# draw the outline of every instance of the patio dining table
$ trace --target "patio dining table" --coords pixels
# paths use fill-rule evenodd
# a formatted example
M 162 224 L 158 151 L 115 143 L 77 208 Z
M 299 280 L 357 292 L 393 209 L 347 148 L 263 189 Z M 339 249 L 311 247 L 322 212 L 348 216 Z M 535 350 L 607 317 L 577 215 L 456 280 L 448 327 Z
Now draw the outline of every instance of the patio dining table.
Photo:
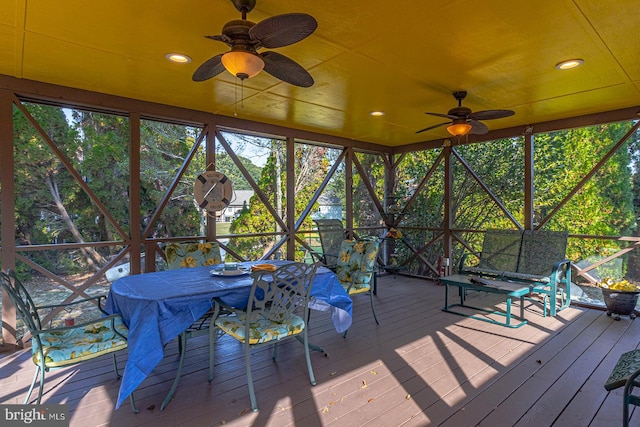
M 123 277 L 112 284 L 105 306 L 106 311 L 111 314 L 119 313 L 129 329 L 128 342 L 128 355 L 116 405 L 116 410 L 153 370 L 163 358 L 165 345 L 176 337 L 212 307 L 212 299 L 217 298 L 225 304 L 240 308 L 246 307 L 251 286 L 253 282 L 251 275 L 219 276 L 211 274 L 212 266 L 161 271 Z M 325 267 L 319 267 L 312 285 L 310 308 L 322 311 L 329 311 L 336 331 L 341 334 L 350 327 L 352 320 L 352 301 L 340 284 L 335 274 Z M 250 268 L 252 263 L 239 263 L 239 268 Z M 291 261 L 268 261 L 277 266 Z

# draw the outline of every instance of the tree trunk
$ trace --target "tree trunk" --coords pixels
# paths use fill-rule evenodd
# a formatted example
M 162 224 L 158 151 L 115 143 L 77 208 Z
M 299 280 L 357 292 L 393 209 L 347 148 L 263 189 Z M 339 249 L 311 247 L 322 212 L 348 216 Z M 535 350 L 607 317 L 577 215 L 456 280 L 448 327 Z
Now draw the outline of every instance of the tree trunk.
M 67 227 L 75 239 L 77 243 L 84 243 L 82 236 L 70 217 L 60 197 L 56 182 L 52 176 L 46 175 L 45 181 L 54 200 L 56 207 Z M 100 266 L 106 263 L 106 261 L 95 249 L 88 247 L 81 247 L 80 250 L 85 258 L 89 266 L 96 271 L 99 270 Z

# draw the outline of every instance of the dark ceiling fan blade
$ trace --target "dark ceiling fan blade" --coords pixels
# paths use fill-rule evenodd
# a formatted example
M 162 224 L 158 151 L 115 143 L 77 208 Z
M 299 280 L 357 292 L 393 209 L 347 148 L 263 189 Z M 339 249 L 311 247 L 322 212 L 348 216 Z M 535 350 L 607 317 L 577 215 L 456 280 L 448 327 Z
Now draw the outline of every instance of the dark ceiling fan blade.
M 478 135 L 486 134 L 489 130 L 487 126 L 480 122 L 476 120 L 470 119 L 472 120 L 468 120 L 468 122 L 472 127 L 471 131 L 468 133 Z
M 438 127 L 451 124 L 451 122 L 443 122 L 445 123 L 436 124 L 420 130 L 416 132 L 416 134 L 433 129 L 438 128 Z
M 192 76 L 192 80 L 198 82 L 207 80 L 221 73 L 225 70 L 224 66 L 221 61 L 221 59 L 223 54 L 219 54 L 208 60 L 198 67 Z
M 429 112 L 425 112 L 425 114 L 431 115 L 439 117 L 448 118 L 453 120 L 458 119 L 460 118 L 457 116 L 446 114 Z
M 302 40 L 314 32 L 317 27 L 317 21 L 312 16 L 302 13 L 291 13 L 274 16 L 266 19 L 258 23 L 249 30 L 249 34 L 251 38 L 260 42 L 260 45 L 266 48 L 276 48 L 286 46 Z
M 484 111 L 479 111 L 471 113 L 468 117 L 474 120 L 484 120 L 497 119 L 511 116 L 515 114 L 513 110 L 482 110 Z
M 264 71 L 281 80 L 290 84 L 302 87 L 309 87 L 313 85 L 314 81 L 312 77 L 304 68 L 294 61 L 283 55 L 272 51 L 268 51 L 261 54 L 260 55 L 265 62 Z
M 212 40 L 219 41 L 226 43 L 228 43 L 229 42 L 226 36 L 222 35 L 206 35 L 208 36 L 204 36 L 204 37 Z

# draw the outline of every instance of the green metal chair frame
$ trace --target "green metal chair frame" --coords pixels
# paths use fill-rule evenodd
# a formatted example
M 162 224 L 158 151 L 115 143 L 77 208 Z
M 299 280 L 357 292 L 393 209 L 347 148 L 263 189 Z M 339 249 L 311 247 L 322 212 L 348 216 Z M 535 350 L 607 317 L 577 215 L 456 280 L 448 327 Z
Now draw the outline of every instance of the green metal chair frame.
M 323 264 L 328 268 L 335 271 L 338 260 L 341 242 L 346 238 L 345 230 L 342 221 L 337 219 L 319 219 L 314 221 L 316 225 L 322 248 L 322 254 L 311 252 L 312 256 Z
M 276 361 L 279 341 L 302 334 L 308 371 L 311 385 L 316 384 L 311 362 L 308 334 L 309 310 L 308 306 L 311 288 L 319 264 L 291 263 L 277 268 L 275 272 L 260 271 L 252 273 L 253 281 L 246 310 L 240 310 L 230 307 L 225 307 L 233 313 L 229 316 L 219 317 L 214 321 L 216 328 L 210 329 L 210 356 L 212 360 L 215 349 L 214 329 L 219 329 L 244 344 L 247 381 L 253 411 L 258 411 L 258 407 L 253 383 L 250 352 L 256 346 L 270 343 L 274 344 L 272 360 Z M 208 381 L 212 381 L 214 375 L 212 362 Z M 293 312 L 302 308 L 302 317 Z M 222 304 L 216 301 L 216 307 Z
M 368 293 L 370 297 L 370 303 L 375 322 L 379 324 L 375 309 L 373 296 L 375 287 L 376 276 L 375 267 L 380 242 L 378 239 L 364 238 L 363 239 L 355 240 L 348 239 L 341 242 L 338 262 L 336 268 L 336 273 L 338 279 L 349 295 L 353 295 L 363 293 Z M 352 257 L 351 253 L 361 253 L 363 256 Z M 346 337 L 348 330 L 344 332 L 343 336 Z
M 37 368 L 23 404 L 28 403 L 36 382 L 40 376 L 38 395 L 35 404 L 40 404 L 43 393 L 45 381 L 45 374 L 51 369 L 70 366 L 108 354 L 112 354 L 114 369 L 117 379 L 121 378 L 117 367 L 116 352 L 126 350 L 128 330 L 121 320 L 120 315 L 110 315 L 102 308 L 107 296 L 101 295 L 64 304 L 45 305 L 37 306 L 26 289 L 12 269 L 5 273 L 0 271 L 0 286 L 6 292 L 31 335 L 32 360 Z M 104 316 L 70 326 L 44 328 L 39 313 L 42 310 L 55 310 L 59 308 L 63 309 L 87 302 L 95 303 Z M 65 356 L 62 344 L 54 345 L 47 344 L 48 339 L 63 340 L 68 337 L 73 336 L 72 341 L 79 343 L 90 342 L 95 346 L 94 341 L 98 334 L 103 333 L 108 334 L 110 344 L 91 352 L 76 353 L 71 351 Z M 129 399 L 134 413 L 138 412 L 132 393 Z M 56 351 L 55 360 L 51 355 Z
M 607 391 L 611 391 L 620 387 L 624 387 L 623 394 L 623 427 L 629 427 L 630 405 L 636 406 L 640 406 L 640 378 L 640 349 L 633 349 L 621 355 L 604 386 Z
M 170 243 L 165 248 L 165 254 L 169 269 L 188 268 L 220 264 L 222 261 L 219 244 L 216 242 L 208 242 L 204 243 L 190 242 L 182 243 Z M 160 410 L 164 410 L 174 395 L 180 380 L 185 358 L 187 342 L 190 338 L 208 333 L 213 319 L 218 316 L 217 306 L 214 306 L 203 315 L 178 336 L 179 362 L 176 376 L 168 393 L 161 405 Z M 209 363 L 213 363 L 212 357 Z

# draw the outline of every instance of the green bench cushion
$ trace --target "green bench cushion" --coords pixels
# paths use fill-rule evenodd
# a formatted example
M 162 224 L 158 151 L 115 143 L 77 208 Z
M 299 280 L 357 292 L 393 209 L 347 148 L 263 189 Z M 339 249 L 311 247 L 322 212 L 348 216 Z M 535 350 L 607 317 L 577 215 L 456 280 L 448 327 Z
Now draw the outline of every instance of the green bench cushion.
M 619 359 L 604 386 L 606 390 L 609 391 L 625 385 L 629 377 L 635 372 L 640 369 L 640 350 L 636 349 L 622 354 Z
M 487 275 L 509 279 L 516 279 L 521 280 L 541 283 L 546 284 L 550 283 L 550 276 L 542 276 L 530 274 L 507 271 L 491 270 L 491 269 L 476 267 L 465 267 L 464 272 L 467 273 L 471 273 L 481 275 Z

